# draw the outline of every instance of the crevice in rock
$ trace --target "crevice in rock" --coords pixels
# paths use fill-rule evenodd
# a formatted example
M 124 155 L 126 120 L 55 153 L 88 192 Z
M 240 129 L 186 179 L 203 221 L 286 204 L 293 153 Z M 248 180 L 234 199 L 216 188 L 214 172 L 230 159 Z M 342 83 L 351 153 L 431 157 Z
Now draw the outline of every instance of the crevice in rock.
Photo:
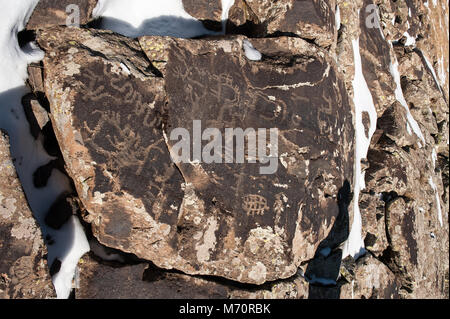
M 144 271 L 142 279 L 144 281 L 154 281 L 159 279 L 164 278 L 165 274 L 177 274 L 205 280 L 219 284 L 227 287 L 233 289 L 245 290 L 251 292 L 253 291 L 268 290 L 270 291 L 274 285 L 285 282 L 291 282 L 300 277 L 304 278 L 298 273 L 296 273 L 291 276 L 287 278 L 274 280 L 275 281 L 268 281 L 260 285 L 248 283 L 240 282 L 229 279 L 223 277 L 211 275 L 193 275 L 187 274 L 179 270 L 175 269 L 166 269 L 160 268 L 155 265 L 150 261 L 144 261 L 150 266 Z

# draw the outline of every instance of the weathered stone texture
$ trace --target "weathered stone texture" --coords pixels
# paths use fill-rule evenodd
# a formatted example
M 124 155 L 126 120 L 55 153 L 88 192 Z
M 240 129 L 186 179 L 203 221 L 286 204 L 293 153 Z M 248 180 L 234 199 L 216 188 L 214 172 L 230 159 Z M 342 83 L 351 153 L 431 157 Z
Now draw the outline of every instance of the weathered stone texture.
M 148 65 L 137 51 L 138 42 L 105 32 L 68 29 L 54 29 L 39 33 L 39 42 L 48 53 L 43 63 L 46 70 L 45 84 L 52 111 L 51 116 L 64 157 L 81 199 L 89 214 L 85 219 L 92 224 L 94 233 L 102 243 L 152 261 L 159 267 L 179 269 L 187 273 L 216 275 L 243 282 L 258 283 L 288 277 L 295 273 L 299 263 L 312 257 L 318 244 L 327 236 L 339 211 L 336 197 L 345 180 L 352 180 L 353 154 L 352 146 L 353 132 L 348 98 L 333 62 L 324 51 L 300 39 L 283 37 L 276 40 L 260 39 L 251 41 L 267 58 L 260 62 L 249 62 L 243 51 L 243 37 L 220 40 L 186 40 L 146 36 L 138 41 L 154 65 Z M 259 175 L 257 164 L 172 164 L 169 153 L 174 142 L 166 140 L 172 128 L 184 127 L 192 131 L 192 120 L 201 120 L 203 127 L 230 128 L 279 128 L 278 169 L 274 175 Z M 247 210 L 252 205 L 256 205 L 256 211 Z M 134 53 L 134 62 L 127 57 Z
M 32 215 L 16 173 L 13 161 L 10 155 L 9 146 L 9 140 L 6 134 L 1 130 L 0 135 L 0 249 L 0 299 L 12 299 L 51 298 L 55 297 L 55 293 L 48 270 L 46 258 L 46 250 L 39 226 Z
M 36 6 L 27 24 L 27 29 L 42 29 L 53 26 L 62 25 L 70 25 L 74 23 L 73 17 L 79 13 L 79 22 L 81 25 L 86 24 L 92 20 L 92 13 L 98 0 L 40 0 Z

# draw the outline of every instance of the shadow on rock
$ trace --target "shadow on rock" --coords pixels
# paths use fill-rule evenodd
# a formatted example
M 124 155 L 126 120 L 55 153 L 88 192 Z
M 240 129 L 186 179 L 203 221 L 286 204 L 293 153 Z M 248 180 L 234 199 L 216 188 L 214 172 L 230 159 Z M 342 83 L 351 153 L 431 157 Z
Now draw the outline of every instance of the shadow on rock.
M 339 190 L 337 199 L 339 210 L 339 214 L 328 236 L 320 243 L 313 259 L 309 262 L 305 273 L 305 277 L 309 283 L 309 299 L 338 299 L 340 294 L 340 286 L 337 282 L 339 275 L 342 257 L 342 253 L 341 244 L 348 238 L 349 232 L 349 218 L 348 207 L 352 198 L 352 195 L 349 182 L 345 180 L 344 184 Z

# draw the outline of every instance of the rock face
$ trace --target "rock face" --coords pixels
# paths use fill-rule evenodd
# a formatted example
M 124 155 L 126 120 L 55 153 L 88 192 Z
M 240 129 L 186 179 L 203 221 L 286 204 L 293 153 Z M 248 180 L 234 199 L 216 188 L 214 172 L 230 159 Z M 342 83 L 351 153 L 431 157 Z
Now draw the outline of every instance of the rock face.
M 183 0 L 182 3 L 185 11 L 193 17 L 202 21 L 206 28 L 217 31 L 221 31 L 223 26 L 222 25 L 222 4 L 220 0 L 205 1 L 187 0 Z
M 51 107 L 51 116 L 68 169 L 88 214 L 85 218 L 92 226 L 94 234 L 102 244 L 134 254 L 167 269 L 175 268 L 187 273 L 215 275 L 242 282 L 260 284 L 293 275 L 300 263 L 312 257 L 318 245 L 328 234 L 339 211 L 336 195 L 346 180 L 352 180 L 353 134 L 348 96 L 331 60 L 325 52 L 300 39 L 283 37 L 274 41 L 270 39 L 252 40 L 253 44 L 266 58 L 259 62 L 247 60 L 243 47 L 244 37 L 213 40 L 184 40 L 160 37 L 143 37 L 138 42 L 106 32 L 71 29 L 49 29 L 39 34 L 39 43 L 48 53 L 43 65 L 46 71 L 45 88 Z M 174 141 L 168 139 L 173 128 L 185 128 L 193 137 L 193 120 L 199 120 L 204 128 L 216 128 L 224 135 L 224 128 L 277 128 L 279 132 L 277 170 L 271 175 L 261 175 L 258 171 L 262 163 L 261 155 L 256 159 L 257 163 L 225 163 L 224 154 L 218 154 L 220 163 L 172 163 Z M 153 64 L 149 64 L 140 50 L 141 46 Z
M 352 63 L 348 58 L 348 53 L 351 49 L 351 40 L 358 36 L 364 76 L 371 91 L 378 116 L 377 129 L 372 139 L 367 158 L 367 167 L 365 175 L 366 187 L 360 197 L 363 235 L 367 251 L 371 254 L 371 259 L 359 259 L 353 265 L 355 276 L 341 287 L 341 297 L 346 298 L 385 298 L 398 296 L 402 298 L 439 298 L 448 297 L 448 182 L 445 177 L 448 173 L 448 134 L 448 95 L 442 88 L 448 86 L 448 77 L 438 84 L 425 58 L 442 54 L 441 46 L 436 46 L 433 39 L 441 37 L 435 24 L 448 23 L 440 13 L 445 3 L 427 8 L 419 1 L 394 2 L 386 1 L 377 1 L 380 10 L 382 31 L 370 24 L 370 9 L 365 14 L 361 8 L 359 19 L 355 19 L 355 9 L 370 6 L 372 1 L 358 2 L 350 6 L 338 1 L 341 11 L 341 26 L 337 49 L 338 64 L 346 77 L 351 74 Z M 383 276 L 383 289 L 389 288 L 390 297 L 380 290 L 370 292 L 369 285 L 363 274 L 373 262 L 381 262 L 389 268 L 375 276 Z M 406 42 L 405 31 L 418 40 L 414 45 Z M 418 130 L 411 129 L 412 117 L 418 124 Z M 420 35 L 423 29 L 429 29 L 432 36 Z M 399 81 L 394 77 L 397 62 Z M 395 274 L 395 285 L 388 284 L 391 280 Z M 442 49 L 448 46 L 448 41 L 443 41 Z M 446 57 L 442 63 L 448 63 L 448 53 Z M 440 63 L 433 64 L 437 70 Z
M 353 275 L 345 278 L 351 282 L 342 287 L 340 293 L 340 298 L 347 299 L 396 299 L 400 297 L 399 292 L 400 284 L 395 276 L 386 265 L 371 256 L 365 256 L 360 259 L 357 266 L 354 270 Z
M 79 287 L 76 291 L 76 298 L 79 299 L 127 299 L 131 298 L 142 299 L 176 299 L 180 298 L 193 299 L 205 299 L 209 298 L 220 299 L 227 298 L 227 291 L 225 287 L 210 281 L 185 275 L 178 273 L 167 273 L 150 266 L 144 263 L 133 265 L 119 265 L 111 263 L 99 262 L 91 256 L 85 256 L 80 265 L 80 274 Z
M 55 292 L 51 280 L 46 259 L 46 250 L 39 226 L 36 222 L 30 210 L 15 171 L 13 160 L 10 156 L 9 147 L 9 139 L 4 133 L 0 132 L 0 250 L 0 299 L 21 298 L 29 299 L 34 298 L 55 298 Z
M 84 24 L 88 23 L 92 18 L 92 12 L 98 0 L 39 0 L 39 1 L 32 14 L 28 22 L 27 27 L 29 29 L 39 29 L 59 25 L 72 25 L 77 23 Z
M 448 298 L 449 248 L 449 182 L 448 1 L 334 0 L 235 0 L 228 11 L 221 6 L 228 1 L 204 1 L 182 0 L 185 11 L 214 31 L 226 31 L 224 35 L 192 39 L 152 36 L 130 39 L 108 31 L 60 26 L 66 24 L 66 1 L 40 1 L 27 27 L 36 31 L 37 42 L 46 54 L 42 65 L 29 66 L 29 83 L 42 106 L 31 97 L 23 97 L 25 111 L 36 117 L 32 132 L 42 129 L 56 138 L 79 198 L 63 199 L 60 204 L 71 213 L 81 212 L 88 234 L 92 232 L 91 253 L 80 261 L 76 298 L 390 298 Z M 35 276 L 47 278 L 43 246 L 31 216 L 11 212 L 21 202 L 21 213 L 29 212 L 13 171 L 6 166 L 0 170 L 13 183 L 0 184 L 1 239 L 8 238 L 2 252 L 0 292 L 7 297 L 51 297 L 53 292 L 48 280 L 36 283 Z M 343 256 L 343 248 L 351 227 L 357 227 L 360 217 L 364 253 L 361 257 Z M 364 188 L 355 195 L 355 153 L 362 144 L 355 136 L 362 132 L 369 138 L 367 155 L 361 160 Z M 357 123 L 357 90 L 367 85 L 368 93 L 364 97 L 364 108 L 373 101 L 376 124 L 369 112 L 361 112 L 362 123 Z M 81 9 L 81 24 L 87 24 L 96 1 L 74 1 Z M 247 133 L 245 138 L 226 134 L 236 127 Z M 34 178 L 38 185 L 48 173 L 44 166 Z M 49 214 L 56 228 L 64 216 Z M 363 80 L 354 81 L 360 66 Z M 2 137 L 0 150 L 7 149 L 7 141 Z M 10 161 L 7 151 L 1 151 L 6 161 Z M 270 128 L 277 134 L 271 141 Z M 245 151 L 237 152 L 240 141 Z
M 259 286 L 243 287 L 236 283 L 186 275 L 182 273 L 174 271 L 167 272 L 147 263 L 123 264 L 113 261 L 105 261 L 91 253 L 82 258 L 79 265 L 79 271 L 80 275 L 77 288 L 75 292 L 75 299 L 127 299 L 131 298 L 142 299 L 235 299 L 243 298 L 248 299 L 274 299 L 295 299 L 308 297 L 308 284 L 302 277 L 298 276 L 287 280 Z
M 230 33 L 239 32 L 248 32 L 250 36 L 261 37 L 269 35 L 278 35 L 282 34 L 296 36 L 312 41 L 320 46 L 325 47 L 331 46 L 335 37 L 335 0 L 282 0 L 278 1 L 262 0 L 236 0 L 229 13 L 229 18 L 227 29 Z

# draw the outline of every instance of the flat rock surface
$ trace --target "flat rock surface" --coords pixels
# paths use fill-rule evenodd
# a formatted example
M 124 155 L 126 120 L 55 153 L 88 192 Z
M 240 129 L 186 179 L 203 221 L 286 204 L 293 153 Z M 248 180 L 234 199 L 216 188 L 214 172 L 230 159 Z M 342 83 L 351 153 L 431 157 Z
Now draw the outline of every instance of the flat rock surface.
M 300 39 L 287 38 L 251 40 L 264 57 L 262 61 L 251 61 L 246 58 L 243 48 L 243 37 L 221 40 L 184 40 L 161 37 L 143 37 L 138 42 L 106 32 L 72 29 L 50 29 L 40 33 L 38 41 L 47 53 L 44 63 L 46 71 L 45 86 L 52 113 L 51 117 L 69 172 L 75 183 L 82 202 L 89 213 L 84 219 L 92 224 L 94 235 L 105 245 L 135 254 L 163 268 L 175 268 L 190 274 L 209 274 L 243 282 L 259 284 L 293 275 L 301 262 L 313 256 L 319 242 L 327 236 L 339 211 L 336 197 L 345 180 L 352 181 L 353 153 L 352 145 L 353 131 L 348 96 L 331 60 L 324 51 Z M 167 139 L 172 128 L 182 127 L 192 132 L 192 120 L 200 120 L 203 128 L 277 128 L 279 132 L 277 171 L 271 175 L 261 175 L 258 170 L 262 163 L 228 164 L 173 164 L 170 155 L 174 142 Z M 139 49 L 144 50 L 151 64 Z

